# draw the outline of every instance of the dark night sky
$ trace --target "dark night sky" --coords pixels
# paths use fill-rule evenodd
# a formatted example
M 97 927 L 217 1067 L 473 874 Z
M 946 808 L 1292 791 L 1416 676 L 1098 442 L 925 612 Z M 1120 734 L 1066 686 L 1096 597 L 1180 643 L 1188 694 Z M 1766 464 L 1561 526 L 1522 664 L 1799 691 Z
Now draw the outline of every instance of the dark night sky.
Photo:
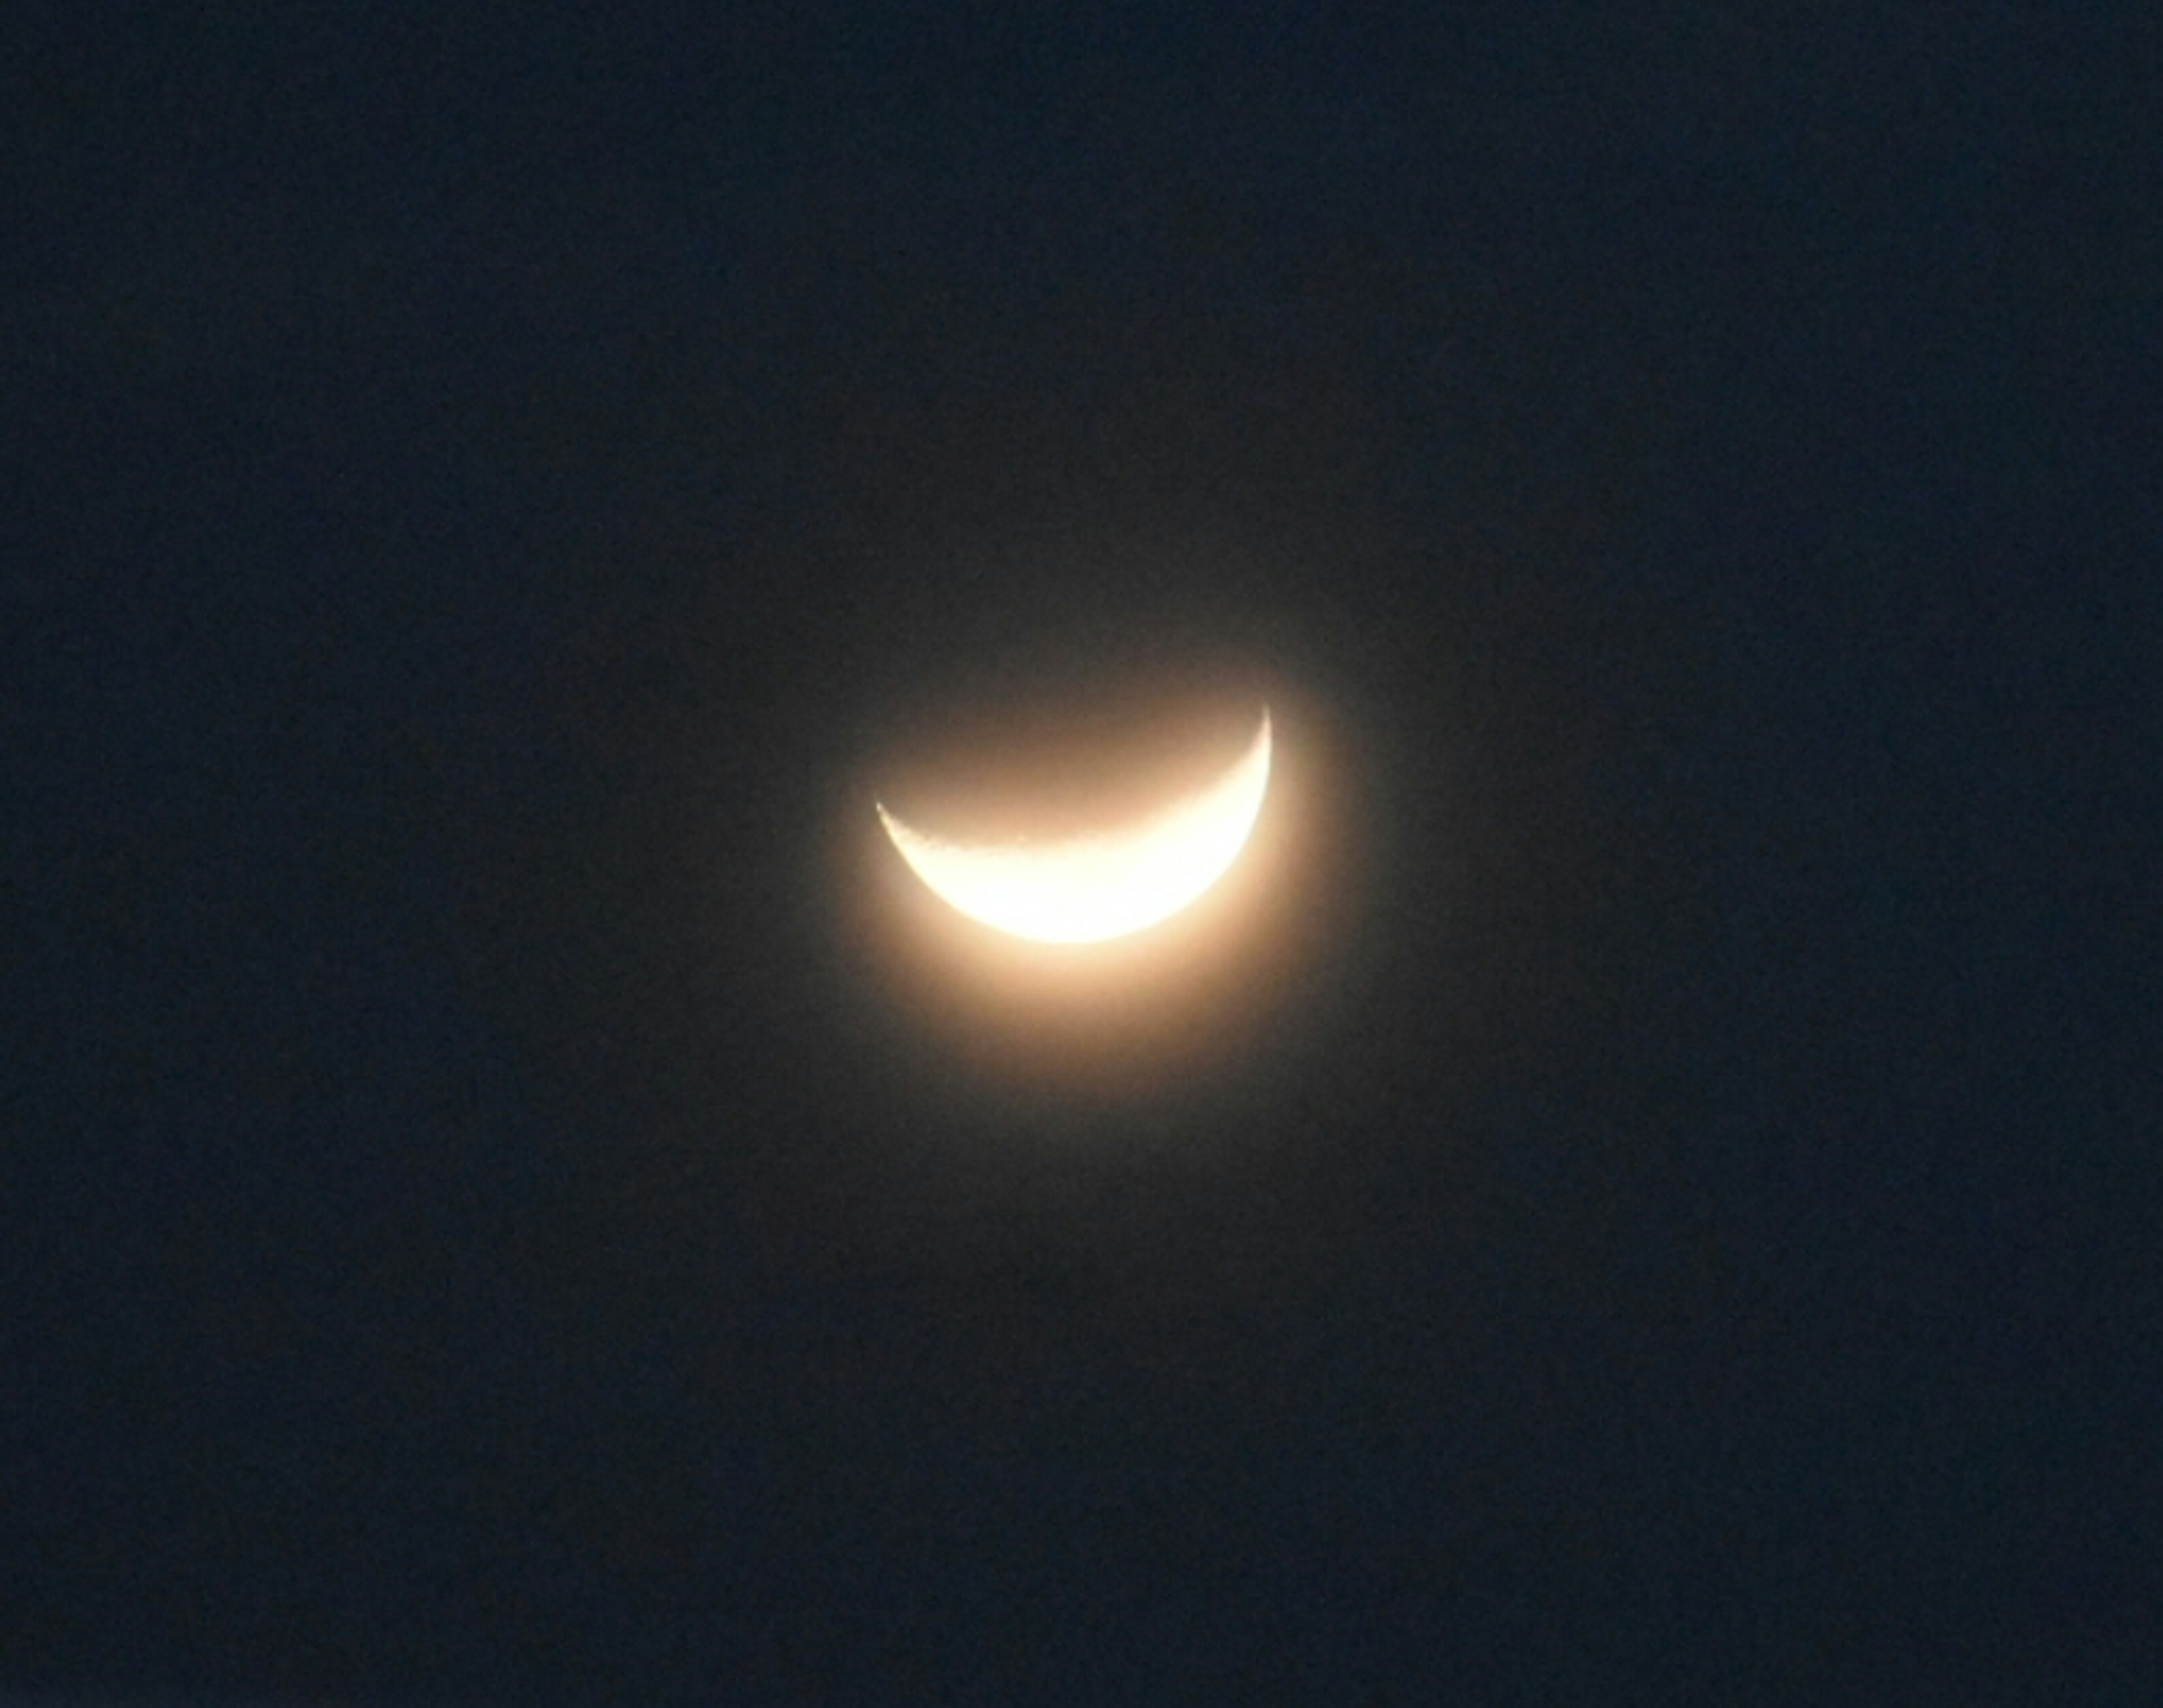
M 0 280 L 5 1073 L 0 1075 L 0 1689 L 39 1702 L 2150 1702 L 2163 1675 L 2156 1553 L 2160 999 L 2156 372 L 2163 336 L 2163 34 L 2126 8 L 1979 5 L 1239 8 L 732 4 L 573 16 L 549 7 L 14 8 Z M 1152 1077 L 1028 1071 L 1033 1026 L 898 971 L 867 779 L 945 709 L 1048 679 L 1075 705 L 1146 671 L 1224 670 L 1268 685 L 1316 801 L 1260 934 L 1186 1004 Z

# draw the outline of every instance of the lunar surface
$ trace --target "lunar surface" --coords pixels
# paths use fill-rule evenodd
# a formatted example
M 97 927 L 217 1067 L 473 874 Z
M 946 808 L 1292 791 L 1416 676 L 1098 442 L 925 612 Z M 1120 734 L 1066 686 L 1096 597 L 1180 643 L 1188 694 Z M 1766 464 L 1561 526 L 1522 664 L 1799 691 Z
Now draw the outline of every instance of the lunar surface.
M 1155 925 L 1196 900 L 1229 870 L 1249 838 L 1269 784 L 1272 744 L 1271 720 L 1265 708 L 1259 729 L 1244 752 L 1215 780 L 1139 819 L 1100 830 L 1043 841 L 956 841 L 905 822 L 879 802 L 876 807 L 888 835 L 909 865 L 931 890 L 962 914 L 1014 936 L 1043 943 L 1081 944 L 1125 936 Z

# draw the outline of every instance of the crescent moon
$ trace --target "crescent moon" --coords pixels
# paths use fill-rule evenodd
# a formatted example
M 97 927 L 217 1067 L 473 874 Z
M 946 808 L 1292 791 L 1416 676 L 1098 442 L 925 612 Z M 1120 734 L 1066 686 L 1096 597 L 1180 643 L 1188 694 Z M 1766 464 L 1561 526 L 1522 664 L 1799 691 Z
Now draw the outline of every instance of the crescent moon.
M 962 914 L 1014 936 L 1043 943 L 1081 944 L 1129 935 L 1158 923 L 1195 901 L 1231 867 L 1249 838 L 1268 787 L 1272 752 L 1271 722 L 1265 706 L 1258 731 L 1244 752 L 1222 776 L 1140 820 L 1116 830 L 1040 844 L 1022 841 L 970 846 L 920 831 L 875 802 L 884 830 L 907 863 L 931 890 Z

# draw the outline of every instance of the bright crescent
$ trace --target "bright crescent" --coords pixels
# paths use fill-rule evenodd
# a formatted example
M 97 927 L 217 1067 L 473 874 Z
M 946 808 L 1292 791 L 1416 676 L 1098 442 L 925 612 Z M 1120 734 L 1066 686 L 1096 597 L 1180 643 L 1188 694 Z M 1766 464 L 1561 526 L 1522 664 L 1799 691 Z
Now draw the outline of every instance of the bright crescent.
M 1240 757 L 1218 779 L 1140 821 L 1118 830 L 1042 844 L 1023 841 L 975 846 L 945 841 L 915 829 L 877 804 L 881 822 L 902 857 L 930 888 L 961 914 L 1010 935 L 1040 942 L 1075 944 L 1117 938 L 1144 930 L 1191 904 L 1218 881 L 1235 861 L 1250 836 L 1267 789 L 1272 752 L 1271 720 L 1265 707 L 1259 731 Z

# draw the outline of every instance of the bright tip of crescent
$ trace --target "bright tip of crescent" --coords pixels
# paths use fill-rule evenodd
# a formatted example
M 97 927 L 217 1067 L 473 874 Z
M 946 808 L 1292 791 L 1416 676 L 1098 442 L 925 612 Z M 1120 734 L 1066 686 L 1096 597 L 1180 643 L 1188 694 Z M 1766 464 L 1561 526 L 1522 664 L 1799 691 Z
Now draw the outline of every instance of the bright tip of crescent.
M 1118 829 L 1048 842 L 957 843 L 921 831 L 875 803 L 881 823 L 900 854 L 926 886 L 962 914 L 1017 937 L 1049 944 L 1081 944 L 1123 937 L 1155 925 L 1195 901 L 1228 871 L 1251 836 L 1268 786 L 1272 752 L 1271 722 L 1265 707 L 1257 734 L 1243 753 L 1220 778 L 1139 821 Z

